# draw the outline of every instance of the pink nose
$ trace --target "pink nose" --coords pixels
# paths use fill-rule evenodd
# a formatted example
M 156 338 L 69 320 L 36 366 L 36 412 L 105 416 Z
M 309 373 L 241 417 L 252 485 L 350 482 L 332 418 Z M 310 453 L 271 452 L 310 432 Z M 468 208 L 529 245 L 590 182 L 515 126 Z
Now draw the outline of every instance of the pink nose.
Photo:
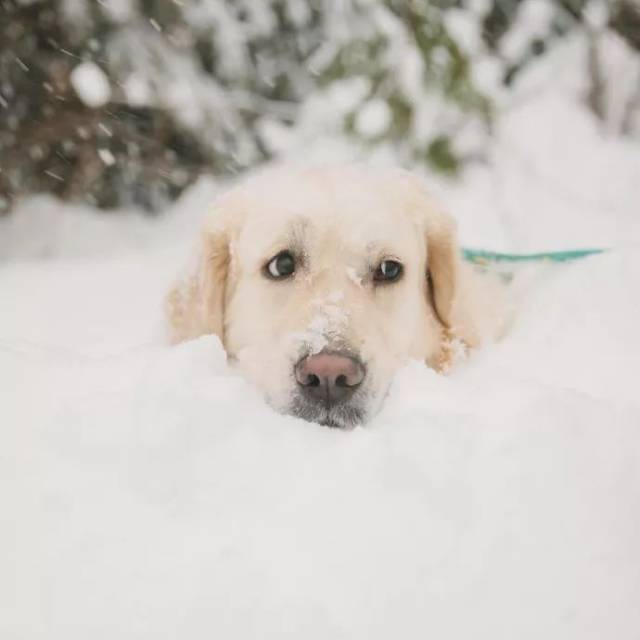
M 322 352 L 302 359 L 295 367 L 295 374 L 296 380 L 307 396 L 316 401 L 320 401 L 327 405 L 338 403 L 348 398 L 363 381 L 365 374 L 364 366 L 356 359 L 350 356 L 337 353 L 330 353 Z

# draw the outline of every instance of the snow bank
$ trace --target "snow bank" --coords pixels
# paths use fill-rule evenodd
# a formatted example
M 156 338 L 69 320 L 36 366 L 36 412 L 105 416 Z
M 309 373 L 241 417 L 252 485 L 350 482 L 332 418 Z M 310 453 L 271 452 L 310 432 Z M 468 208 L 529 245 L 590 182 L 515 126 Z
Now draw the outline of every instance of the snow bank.
M 531 289 L 519 325 L 499 347 L 475 354 L 447 379 L 417 363 L 400 372 L 382 414 L 370 425 L 346 434 L 274 414 L 245 382 L 228 369 L 220 344 L 210 336 L 175 348 L 159 346 L 155 303 L 166 274 L 165 253 L 148 253 L 139 264 L 127 260 L 5 266 L 0 273 L 0 288 L 14 304 L 0 316 L 3 429 L 0 433 L 2 504 L 0 602 L 0 635 L 4 638 L 302 637 L 306 638 L 471 637 L 513 638 L 633 638 L 640 627 L 640 554 L 637 541 L 640 520 L 640 402 L 636 394 L 640 309 L 628 292 L 640 289 L 640 263 L 633 252 L 610 254 L 550 272 Z

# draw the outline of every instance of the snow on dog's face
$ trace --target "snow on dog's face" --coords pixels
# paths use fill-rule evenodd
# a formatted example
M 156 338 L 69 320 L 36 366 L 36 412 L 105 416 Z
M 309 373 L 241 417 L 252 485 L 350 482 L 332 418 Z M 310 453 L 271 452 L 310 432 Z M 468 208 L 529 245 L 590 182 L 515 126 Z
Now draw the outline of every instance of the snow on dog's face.
M 396 370 L 410 358 L 421 359 L 435 367 L 442 363 L 448 333 L 452 332 L 470 344 L 476 340 L 472 330 L 464 330 L 454 297 L 459 267 L 452 223 L 446 215 L 439 213 L 415 178 L 405 172 L 353 167 L 265 172 L 220 197 L 204 231 L 203 250 L 196 273 L 186 285 L 171 292 L 169 311 L 176 341 L 210 332 L 219 335 L 232 362 L 261 390 L 275 409 L 323 424 L 345 427 L 364 422 L 379 409 Z

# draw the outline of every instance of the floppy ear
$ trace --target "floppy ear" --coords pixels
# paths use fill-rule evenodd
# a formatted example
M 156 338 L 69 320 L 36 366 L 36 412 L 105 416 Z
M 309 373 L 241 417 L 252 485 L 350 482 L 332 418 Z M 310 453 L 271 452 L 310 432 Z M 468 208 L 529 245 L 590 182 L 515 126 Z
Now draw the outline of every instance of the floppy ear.
M 452 339 L 457 339 L 471 349 L 499 338 L 508 325 L 512 311 L 502 284 L 495 274 L 479 273 L 462 260 L 454 220 L 447 214 L 435 208 L 429 209 L 427 217 L 427 274 L 433 306 L 437 316 L 445 331 L 444 347 L 440 359 L 446 370 L 449 347 Z
M 185 278 L 169 292 L 166 301 L 166 309 L 171 331 L 171 341 L 175 343 L 191 339 L 208 334 L 216 334 L 224 345 L 224 330 L 225 298 L 230 258 L 230 245 L 229 230 L 223 225 L 217 225 L 212 229 L 203 230 L 199 252 L 195 259 L 195 264 Z
M 427 275 L 431 300 L 438 318 L 445 327 L 451 328 L 453 321 L 452 315 L 454 298 L 456 290 L 458 265 L 455 226 L 452 220 L 444 214 L 434 212 L 429 216 L 427 230 Z
M 474 276 L 469 267 L 462 262 L 457 239 L 456 226 L 452 217 L 435 209 L 429 211 L 427 218 L 426 240 L 427 246 L 427 274 L 430 297 L 437 317 L 445 329 L 449 338 L 457 338 L 469 347 L 477 347 L 481 341 L 479 327 L 480 319 L 478 315 L 480 310 L 477 306 L 477 294 L 474 290 Z

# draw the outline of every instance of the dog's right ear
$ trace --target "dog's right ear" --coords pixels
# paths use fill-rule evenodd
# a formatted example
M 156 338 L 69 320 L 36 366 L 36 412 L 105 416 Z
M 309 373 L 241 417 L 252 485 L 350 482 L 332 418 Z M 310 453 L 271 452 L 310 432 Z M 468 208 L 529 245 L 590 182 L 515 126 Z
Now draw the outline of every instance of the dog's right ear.
M 218 206 L 212 213 L 211 220 L 202 233 L 199 250 L 195 252 L 194 262 L 184 278 L 170 291 L 166 299 L 166 311 L 170 327 L 170 338 L 173 344 L 205 335 L 216 334 L 224 345 L 225 300 L 230 263 L 231 226 L 229 212 Z

